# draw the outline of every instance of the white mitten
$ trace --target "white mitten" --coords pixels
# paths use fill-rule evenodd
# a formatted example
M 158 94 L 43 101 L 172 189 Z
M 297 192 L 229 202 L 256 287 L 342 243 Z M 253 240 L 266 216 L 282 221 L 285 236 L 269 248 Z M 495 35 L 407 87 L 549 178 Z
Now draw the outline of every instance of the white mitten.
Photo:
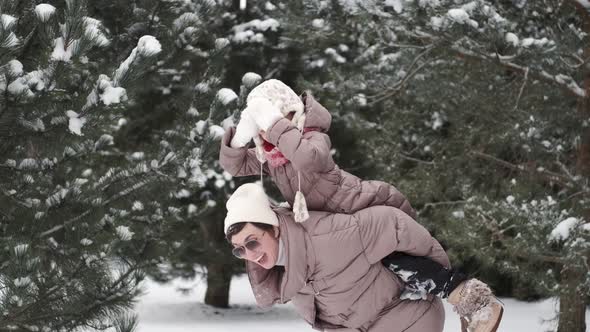
M 261 130 L 268 131 L 273 124 L 283 117 L 283 115 L 278 107 L 274 105 L 268 100 L 264 98 L 254 98 L 248 101 L 248 105 L 246 109 L 251 117 Z
M 236 128 L 236 130 L 230 144 L 231 148 L 241 148 L 247 145 L 254 137 L 258 135 L 259 131 L 258 127 L 246 110 L 243 110 L 241 114 L 240 120 Z

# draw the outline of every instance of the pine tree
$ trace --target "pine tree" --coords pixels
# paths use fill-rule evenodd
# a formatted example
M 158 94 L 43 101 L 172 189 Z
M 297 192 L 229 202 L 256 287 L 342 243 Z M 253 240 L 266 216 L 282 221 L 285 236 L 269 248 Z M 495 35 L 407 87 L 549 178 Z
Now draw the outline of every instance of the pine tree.
M 121 212 L 119 207 L 129 195 L 154 182 L 160 175 L 156 168 L 136 158 L 128 160 L 114 147 L 113 136 L 120 125 L 123 109 L 134 100 L 132 85 L 152 66 L 161 50 L 160 44 L 153 36 L 143 36 L 120 64 L 100 55 L 110 44 L 110 39 L 101 22 L 87 15 L 87 3 L 81 0 L 67 0 L 60 8 L 31 1 L 1 2 L 0 53 L 2 92 L 0 99 L 0 149 L 4 160 L 0 161 L 0 236 L 1 240 L 0 295 L 0 330 L 55 331 L 68 331 L 84 327 L 103 329 L 114 324 L 129 332 L 133 324 L 123 324 L 119 319 L 133 303 L 146 262 L 139 256 L 125 256 L 125 252 L 132 248 L 133 226 L 111 216 Z
M 588 288 L 587 247 L 588 243 L 587 224 L 590 219 L 588 101 L 588 7 L 584 1 L 410 1 L 396 0 L 383 3 L 370 1 L 306 1 L 301 14 L 289 20 L 305 19 L 316 23 L 317 33 L 297 36 L 296 22 L 291 30 L 302 44 L 317 46 L 312 64 L 325 66 L 318 83 L 334 92 L 351 126 L 366 132 L 368 158 L 378 166 L 386 180 L 397 185 L 421 211 L 420 221 L 427 222 L 438 236 L 451 246 L 453 255 L 465 262 L 477 261 L 482 268 L 514 277 L 516 287 L 529 287 L 539 294 L 560 296 L 559 331 L 585 331 L 584 315 Z

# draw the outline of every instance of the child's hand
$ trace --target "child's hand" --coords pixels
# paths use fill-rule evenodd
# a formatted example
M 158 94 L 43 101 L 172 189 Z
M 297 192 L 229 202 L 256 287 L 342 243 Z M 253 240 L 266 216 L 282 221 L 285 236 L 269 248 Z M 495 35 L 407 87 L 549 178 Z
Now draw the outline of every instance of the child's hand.
M 241 114 L 240 120 L 238 124 L 234 135 L 229 145 L 233 148 L 240 148 L 246 146 L 252 139 L 254 136 L 258 135 L 259 129 L 255 122 L 248 113 L 247 110 L 243 110 Z
M 273 124 L 280 119 L 283 118 L 283 114 L 281 112 L 279 108 L 274 105 L 268 100 L 264 98 L 254 98 L 248 102 L 246 110 L 260 129 L 264 131 L 268 131 Z

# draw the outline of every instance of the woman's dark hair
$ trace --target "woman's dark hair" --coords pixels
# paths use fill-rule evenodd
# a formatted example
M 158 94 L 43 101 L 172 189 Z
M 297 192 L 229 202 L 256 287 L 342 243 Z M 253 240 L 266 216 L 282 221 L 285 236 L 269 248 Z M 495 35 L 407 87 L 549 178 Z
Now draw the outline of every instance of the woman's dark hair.
M 273 226 L 265 223 L 249 222 L 239 222 L 241 223 L 237 223 L 230 226 L 226 234 L 226 240 L 231 243 L 231 239 L 234 235 L 238 233 L 244 228 L 246 224 L 250 223 L 251 224 L 257 228 L 269 232 L 273 230 Z

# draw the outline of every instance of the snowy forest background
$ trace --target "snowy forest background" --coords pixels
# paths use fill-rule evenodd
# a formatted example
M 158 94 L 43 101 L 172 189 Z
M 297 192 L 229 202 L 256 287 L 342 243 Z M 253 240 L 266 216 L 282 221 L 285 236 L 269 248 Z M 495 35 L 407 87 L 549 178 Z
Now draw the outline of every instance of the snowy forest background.
M 243 264 L 232 257 L 223 235 L 224 202 L 235 186 L 252 179 L 233 179 L 221 170 L 217 161 L 220 136 L 235 122 L 249 90 L 266 78 L 280 78 L 299 93 L 309 89 L 334 117 L 331 134 L 336 162 L 344 169 L 366 179 L 379 179 L 395 184 L 419 211 L 419 218 L 446 247 L 455 265 L 490 283 L 500 296 L 526 300 L 559 297 L 558 332 L 585 332 L 585 312 L 590 299 L 590 49 L 590 2 L 586 0 L 328 0 L 321 1 L 185 0 L 70 0 L 60 1 L 0 0 L 0 331 L 68 331 L 116 327 L 118 331 L 131 331 L 137 322 L 131 311 L 145 277 L 165 283 L 178 278 L 206 278 L 205 304 L 227 308 L 231 277 L 243 272 Z

